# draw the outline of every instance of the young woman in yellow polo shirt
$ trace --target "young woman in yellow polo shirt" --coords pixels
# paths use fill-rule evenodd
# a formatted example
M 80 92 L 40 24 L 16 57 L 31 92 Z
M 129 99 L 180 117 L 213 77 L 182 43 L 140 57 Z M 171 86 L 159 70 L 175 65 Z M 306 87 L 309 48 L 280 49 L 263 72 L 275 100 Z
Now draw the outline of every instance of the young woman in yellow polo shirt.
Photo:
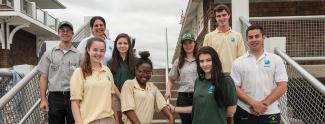
M 94 37 L 89 39 L 86 46 L 85 50 L 85 54 L 84 58 L 80 67 L 75 70 L 71 78 L 70 82 L 71 102 L 71 106 L 75 122 L 77 124 L 113 124 L 115 123 L 114 116 L 112 95 L 114 92 L 114 83 L 113 76 L 111 72 L 107 66 L 102 64 L 101 62 L 104 56 L 106 48 L 104 40 L 98 37 Z
M 152 82 L 148 82 L 151 77 L 153 68 L 151 60 L 148 57 L 151 55 L 147 52 L 140 53 L 141 58 L 137 60 L 135 67 L 135 73 L 136 77 L 132 80 L 127 80 L 124 84 L 121 91 L 121 95 L 122 111 L 126 114 L 127 118 L 126 119 L 125 115 L 123 119 L 125 124 L 148 124 L 152 123 L 153 115 L 155 111 L 158 112 L 162 111 L 169 120 L 169 124 L 174 124 L 174 118 L 163 96 L 156 86 Z

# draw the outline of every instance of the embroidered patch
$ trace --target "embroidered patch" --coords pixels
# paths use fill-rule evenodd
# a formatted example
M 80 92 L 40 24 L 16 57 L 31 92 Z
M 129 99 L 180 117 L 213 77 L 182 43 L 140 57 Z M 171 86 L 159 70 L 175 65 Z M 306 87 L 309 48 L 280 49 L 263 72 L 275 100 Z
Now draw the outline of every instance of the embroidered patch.
M 215 89 L 215 86 L 214 85 L 210 85 L 210 87 L 208 89 L 208 93 L 214 93 Z
M 112 50 L 113 49 L 110 45 L 109 48 L 109 50 Z
M 264 67 L 270 67 L 270 60 L 269 59 L 265 59 L 264 62 Z
M 228 39 L 230 43 L 235 43 L 235 37 L 231 37 Z
M 267 117 L 271 120 L 268 122 L 273 123 L 278 123 L 277 119 L 276 121 L 277 117 L 276 115 L 270 115 Z
M 106 77 L 108 81 L 109 80 L 110 81 L 111 80 L 110 76 L 107 75 Z

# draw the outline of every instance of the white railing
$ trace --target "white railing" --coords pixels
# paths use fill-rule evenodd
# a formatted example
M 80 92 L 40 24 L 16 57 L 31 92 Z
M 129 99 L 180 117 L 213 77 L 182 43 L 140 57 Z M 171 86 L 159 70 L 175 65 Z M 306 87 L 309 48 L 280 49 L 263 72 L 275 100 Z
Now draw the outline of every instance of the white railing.
M 0 6 L 1 4 L 3 8 L 1 8 L 2 10 L 5 9 L 12 10 L 14 8 L 14 4 L 13 0 L 1 0 L 0 2 Z
M 316 78 L 310 74 L 285 53 L 280 50 L 276 48 L 274 52 L 281 57 L 286 63 L 287 72 L 289 77 L 288 85 L 288 89 L 284 96 L 280 98 L 279 106 L 281 110 L 281 120 L 286 124 L 304 124 L 302 123 L 309 124 L 309 123 L 316 124 L 325 124 L 325 85 L 319 82 Z M 244 18 L 240 18 L 242 25 L 242 35 L 245 36 L 247 27 L 251 25 L 251 24 L 248 20 Z M 271 26 L 267 28 L 272 28 Z M 320 58 L 323 59 L 323 57 Z M 306 58 L 309 59 L 311 58 Z
M 38 73 L 37 68 L 36 66 L 33 70 L 20 81 L 8 92 L 3 96 L 1 97 L 0 102 L 0 123 L 3 124 L 15 124 L 19 123 L 27 114 L 29 118 L 24 120 L 26 121 L 22 123 L 32 124 L 41 123 L 46 119 L 44 119 L 44 115 L 37 109 L 37 111 L 31 112 L 30 112 L 32 107 L 39 101 L 39 89 L 38 91 L 39 85 L 39 71 Z M 33 114 L 34 115 L 30 116 L 32 112 Z
M 3 10 L 18 11 L 40 22 L 46 26 L 56 31 L 57 29 L 58 21 L 59 20 L 50 15 L 45 11 L 36 6 L 35 2 L 31 2 L 27 0 L 0 0 L 0 5 L 2 5 L 0 9 L 0 10 L 5 11 Z

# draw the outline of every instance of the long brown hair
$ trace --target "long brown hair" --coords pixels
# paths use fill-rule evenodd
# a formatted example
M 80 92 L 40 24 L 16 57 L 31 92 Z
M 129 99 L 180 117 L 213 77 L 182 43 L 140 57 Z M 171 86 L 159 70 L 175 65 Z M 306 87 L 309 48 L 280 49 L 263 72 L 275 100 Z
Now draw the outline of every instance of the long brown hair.
M 135 72 L 135 59 L 132 46 L 130 36 L 129 38 L 128 34 L 122 33 L 118 35 L 115 40 L 113 52 L 111 62 L 110 60 L 111 70 L 113 74 L 115 74 L 120 66 L 119 64 L 122 60 L 123 61 L 121 56 L 118 50 L 117 49 L 117 41 L 121 38 L 126 38 L 128 43 L 128 49 L 127 54 L 125 60 L 128 69 L 131 75 L 134 76 Z
M 94 42 L 100 42 L 104 43 L 105 47 L 105 51 L 106 49 L 106 45 L 105 41 L 101 38 L 97 37 L 93 37 L 89 39 L 88 38 L 87 43 L 85 48 L 85 52 L 84 57 L 82 61 L 80 66 L 83 74 L 84 79 L 86 79 L 86 77 L 92 75 L 92 68 L 90 60 L 90 56 L 88 52 L 88 51 Z
M 182 41 L 184 42 L 181 42 L 181 48 L 180 55 L 178 61 L 178 69 L 181 69 L 183 66 L 185 62 L 185 59 L 187 56 L 183 46 L 183 43 L 186 41 Z M 194 41 L 190 41 L 193 42 L 194 42 L 195 46 L 194 44 L 193 56 L 194 58 L 197 52 L 197 43 Z

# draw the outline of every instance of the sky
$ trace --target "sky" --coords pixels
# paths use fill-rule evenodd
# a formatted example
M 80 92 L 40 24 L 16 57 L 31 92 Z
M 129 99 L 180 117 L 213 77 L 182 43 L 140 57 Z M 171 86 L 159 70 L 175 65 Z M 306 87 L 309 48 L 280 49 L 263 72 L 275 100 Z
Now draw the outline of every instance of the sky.
M 170 64 L 173 56 L 181 26 L 179 23 L 182 9 L 185 13 L 188 1 L 189 0 L 59 0 L 67 9 L 47 10 L 50 14 L 57 18 L 61 21 L 66 20 L 70 21 L 74 26 L 74 31 L 78 30 L 84 23 L 84 16 L 101 16 L 105 18 L 106 26 L 109 31 L 109 36 L 113 41 L 119 33 L 126 33 L 136 38 L 135 48 L 139 51 L 148 50 L 151 54 L 150 56 L 153 62 L 155 68 L 164 68 L 166 61 L 166 39 L 165 30 L 168 30 L 169 58 Z

